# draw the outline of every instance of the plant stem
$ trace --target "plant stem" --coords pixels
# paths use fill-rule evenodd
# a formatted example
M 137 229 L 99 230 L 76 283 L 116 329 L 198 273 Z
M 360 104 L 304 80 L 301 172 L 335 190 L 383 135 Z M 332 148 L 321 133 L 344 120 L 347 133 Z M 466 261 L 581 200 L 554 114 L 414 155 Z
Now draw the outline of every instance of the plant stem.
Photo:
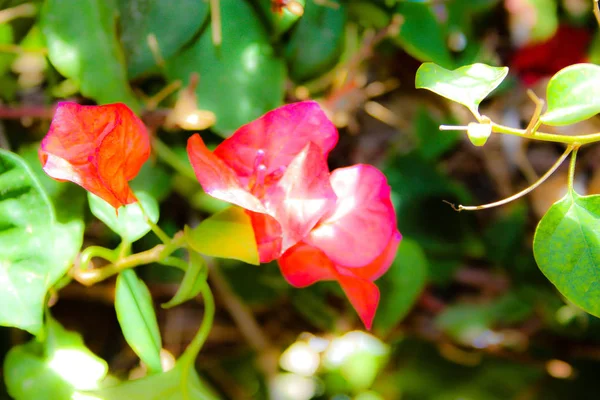
M 99 257 L 111 262 L 115 262 L 118 258 L 116 251 L 114 250 L 99 246 L 89 246 L 80 254 L 79 263 L 81 269 L 87 269 L 88 266 L 92 258 Z
M 591 134 L 570 136 L 553 134 L 536 131 L 528 134 L 527 130 L 512 128 L 497 124 L 492 122 L 492 131 L 496 133 L 502 133 L 517 136 L 524 138 L 536 140 L 560 143 L 571 145 L 582 145 L 600 141 L 600 132 Z
M 185 239 L 182 232 L 178 232 L 168 244 L 160 244 L 149 250 L 122 258 L 117 260 L 105 267 L 88 270 L 75 269 L 72 273 L 75 280 L 86 286 L 90 286 L 106 279 L 124 270 L 147 264 L 154 262 L 159 262 L 167 257 L 176 250 L 184 246 Z
M 578 147 L 575 147 L 571 156 L 568 179 L 568 188 L 571 193 L 573 191 L 576 160 L 578 149 Z
M 575 146 L 569 146 L 561 156 L 545 174 L 536 181 L 536 182 L 525 189 L 509 197 L 499 201 L 482 205 L 474 206 L 466 206 L 460 205 L 457 207 L 453 204 L 444 200 L 448 204 L 457 211 L 465 210 L 470 211 L 481 210 L 503 205 L 515 200 L 529 193 L 535 189 L 551 176 L 573 150 Z M 574 163 L 572 158 L 572 163 Z
M 203 282 L 200 292 L 204 301 L 204 316 L 200 328 L 191 343 L 190 343 L 181 357 L 182 361 L 190 364 L 191 365 L 196 358 L 207 338 L 212 327 L 215 311 L 215 307 L 214 298 L 207 282 Z
M 137 202 L 144 217 L 146 222 L 150 227 L 151 229 L 160 240 L 165 244 L 170 243 L 171 239 L 159 226 L 152 221 L 147 213 L 144 208 L 141 201 L 138 198 Z

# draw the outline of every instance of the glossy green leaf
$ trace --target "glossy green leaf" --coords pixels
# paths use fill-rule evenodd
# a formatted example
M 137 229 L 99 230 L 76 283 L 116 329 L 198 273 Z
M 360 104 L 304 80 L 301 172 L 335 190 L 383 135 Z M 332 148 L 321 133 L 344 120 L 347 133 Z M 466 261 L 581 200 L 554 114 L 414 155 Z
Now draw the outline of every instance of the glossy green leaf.
M 570 192 L 551 207 L 541 220 L 535 232 L 533 247 L 535 259 L 540 269 L 546 276 L 566 298 L 592 315 L 600 316 L 600 280 L 597 275 L 600 268 L 600 231 L 598 227 L 600 223 L 600 195 L 580 196 L 574 192 Z
M 208 269 L 202 256 L 194 251 L 190 251 L 189 254 L 190 259 L 182 281 L 176 293 L 172 299 L 166 303 L 162 304 L 162 307 L 166 309 L 172 308 L 196 297 L 199 293 L 206 281 L 208 273 Z
M 107 387 L 100 390 L 87 392 L 82 392 L 82 400 L 88 399 L 85 395 L 90 396 L 89 399 L 107 400 L 120 400 L 122 399 L 143 400 L 218 400 L 219 398 L 199 377 L 193 367 L 183 363 L 180 358 L 174 368 L 166 372 L 148 376 L 144 378 L 131 381 L 124 382 L 115 386 Z
M 415 87 L 427 89 L 437 94 L 464 105 L 468 107 L 474 115 L 479 116 L 478 107 L 482 100 L 492 92 L 504 79 L 508 73 L 508 67 L 493 67 L 480 63 L 464 66 L 454 70 L 448 70 L 433 63 L 424 63 L 418 69 L 415 80 Z
M 374 323 L 375 329 L 381 332 L 387 332 L 403 319 L 409 312 L 426 284 L 428 265 L 425 255 L 421 247 L 411 239 L 403 238 L 401 242 L 394 262 L 384 276 L 377 281 L 381 293 L 380 300 Z
M 291 78 L 295 81 L 302 82 L 315 78 L 334 66 L 338 61 L 344 47 L 345 27 L 347 16 L 347 8 L 345 4 L 335 1 L 338 7 L 321 5 L 312 0 L 307 0 L 304 14 L 292 31 L 285 49 L 285 54 Z
M 61 74 L 77 83 L 82 94 L 95 100 L 99 103 L 123 102 L 136 110 L 139 104 L 129 86 L 124 61 L 123 53 L 116 35 L 116 25 L 117 17 L 112 1 L 100 0 L 79 0 L 75 2 L 68 0 L 46 0 L 43 5 L 40 17 L 40 25 L 46 39 L 50 61 Z
M 421 61 L 430 61 L 448 68 L 452 68 L 454 64 L 446 43 L 446 34 L 445 29 L 437 19 L 429 4 L 419 4 L 404 2 L 398 5 L 397 11 L 404 17 L 398 35 L 394 38 L 408 54 Z
M 130 346 L 151 371 L 158 372 L 162 371 L 160 356 L 161 344 L 160 333 L 154 310 L 151 294 L 146 286 L 137 276 L 133 270 L 125 270 L 119 274 L 116 284 L 115 295 L 115 308 L 118 320 L 125 338 Z
M 68 269 L 80 247 L 83 237 L 83 226 L 81 220 L 67 215 L 57 221 L 56 215 L 48 197 L 31 170 L 21 158 L 16 155 L 0 149 L 0 244 L 0 284 L 4 289 L 0 291 L 0 325 L 17 327 L 38 335 L 42 326 L 42 314 L 47 291 Z
M 199 107 L 216 113 L 217 121 L 213 129 L 224 137 L 228 137 L 234 130 L 282 104 L 283 100 L 286 75 L 283 61 L 277 57 L 261 21 L 247 1 L 222 1 L 220 4 L 221 20 L 228 22 L 222 24 L 222 43 L 220 47 L 213 46 L 210 25 L 192 45 L 167 61 L 166 69 L 169 80 L 180 80 L 187 84 L 192 73 L 198 73 L 201 79 L 196 89 Z M 240 27 L 243 27 L 243 34 L 240 34 Z
M 151 230 L 151 228 L 146 221 L 139 204 L 137 202 L 118 208 L 118 215 L 112 206 L 100 198 L 88 192 L 88 199 L 91 212 L 99 219 L 108 226 L 124 240 L 131 243 L 139 239 Z M 151 196 L 144 192 L 136 192 L 135 194 L 139 201 L 153 223 L 157 223 L 159 216 L 159 206 L 155 199 Z
M 234 259 L 257 265 L 259 264 L 259 257 L 253 229 L 249 216 L 240 207 L 232 206 L 204 220 L 201 224 L 194 228 L 185 227 L 185 236 L 189 245 L 194 251 L 208 256 L 224 258 Z
M 8 393 L 17 400 L 36 400 L 43 399 L 64 400 L 71 399 L 76 390 L 90 390 L 97 389 L 100 381 L 106 376 L 108 369 L 106 362 L 95 355 L 85 345 L 81 336 L 77 333 L 65 330 L 57 321 L 49 317 L 46 327 L 46 338 L 44 344 L 35 339 L 26 344 L 13 347 L 7 355 L 4 361 L 4 375 Z
M 128 68 L 128 73 L 131 77 L 135 77 L 147 71 L 156 66 L 156 62 L 148 42 L 148 36 L 153 34 L 156 39 L 161 58 L 165 59 L 174 55 L 198 32 L 206 20 L 209 13 L 209 5 L 208 1 L 186 0 L 179 0 L 176 6 L 167 1 L 159 0 L 117 0 L 120 13 L 119 24 L 121 28 L 121 39 L 125 52 Z
M 547 87 L 547 109 L 540 119 L 544 124 L 555 126 L 571 124 L 590 118 L 600 112 L 600 66 L 592 64 L 575 64 L 563 69 L 553 76 L 550 80 Z

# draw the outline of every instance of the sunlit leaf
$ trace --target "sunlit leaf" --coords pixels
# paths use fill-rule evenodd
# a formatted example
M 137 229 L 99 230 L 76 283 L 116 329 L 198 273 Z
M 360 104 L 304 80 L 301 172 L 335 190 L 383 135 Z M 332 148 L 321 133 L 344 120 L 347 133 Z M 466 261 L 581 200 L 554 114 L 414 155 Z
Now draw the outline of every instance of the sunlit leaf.
M 576 64 L 565 68 L 552 77 L 547 86 L 547 111 L 542 115 L 540 119 L 544 124 L 555 126 L 571 124 L 590 118 L 600 112 L 600 66 L 592 64 Z
M 385 275 L 377 281 L 381 294 L 378 310 L 375 317 L 374 326 L 376 330 L 385 332 L 391 329 L 407 315 L 426 283 L 428 266 L 423 249 L 414 241 L 404 237 L 401 242 L 394 262 Z
M 151 230 L 143 214 L 138 202 L 127 205 L 118 209 L 118 216 L 111 205 L 95 195 L 88 193 L 88 199 L 91 212 L 125 240 L 130 243 L 134 242 L 142 237 Z M 154 198 L 144 192 L 136 192 L 136 196 L 152 222 L 155 223 L 159 220 L 159 208 L 158 204 Z
M 13 347 L 8 353 L 4 361 L 4 377 L 8 392 L 14 399 L 23 400 L 54 399 L 59 400 L 72 398 L 73 393 L 77 390 L 90 390 L 98 388 L 98 383 L 106 376 L 108 369 L 106 362 L 95 355 L 86 347 L 81 337 L 78 333 L 67 331 L 55 319 L 49 318 L 46 327 L 46 338 L 45 343 L 40 342 L 35 339 L 25 344 Z
M 42 314 L 47 291 L 67 270 L 79 249 L 83 238 L 83 226 L 80 219 L 61 213 L 64 217 L 58 221 L 48 197 L 31 170 L 22 159 L 16 155 L 0 149 L 0 244 L 0 283 L 4 289 L 0 291 L 0 325 L 12 326 L 27 330 L 33 334 L 38 334 L 42 325 Z
M 493 67 L 480 63 L 464 66 L 454 70 L 448 70 L 433 63 L 424 63 L 418 69 L 415 80 L 415 87 L 427 89 L 449 99 L 464 105 L 468 107 L 474 115 L 479 116 L 478 107 L 482 100 L 487 96 L 501 83 L 508 73 L 508 67 Z
M 197 296 L 205 283 L 207 278 L 208 270 L 205 262 L 201 255 L 191 250 L 189 254 L 190 260 L 183 279 L 176 293 L 172 299 L 166 303 L 162 304 L 162 307 L 166 309 L 174 307 L 192 299 Z
M 196 89 L 200 109 L 214 112 L 218 120 L 213 128 L 225 138 L 242 125 L 279 106 L 283 101 L 285 81 L 285 66 L 282 60 L 277 57 L 262 23 L 247 1 L 221 1 L 220 6 L 221 20 L 228 22 L 222 24 L 222 44 L 218 47 L 213 44 L 212 34 L 210 25 L 191 46 L 167 61 L 166 70 L 170 80 L 180 80 L 187 86 L 192 73 L 199 73 L 200 81 Z M 243 35 L 239 30 L 243 25 Z
M 121 40 L 124 48 L 128 66 L 128 72 L 130 76 L 134 77 L 148 71 L 157 64 L 150 46 L 148 36 L 153 34 L 158 46 L 158 56 L 164 59 L 171 57 L 181 49 L 200 29 L 208 16 L 209 6 L 208 1 L 186 0 L 179 0 L 176 6 L 167 1 L 155 0 L 117 0 L 120 13 Z
M 540 269 L 546 276 L 566 298 L 592 315 L 600 316 L 600 280 L 597 275 L 600 268 L 600 232 L 598 228 L 600 221 L 600 195 L 580 196 L 572 190 L 562 199 L 553 205 L 544 216 L 537 227 L 534 239 L 533 248 L 536 261 Z
M 116 15 L 111 1 L 99 0 L 79 0 L 75 2 L 68 0 L 48 0 L 43 3 L 40 18 L 40 25 L 46 39 L 50 61 L 61 74 L 77 83 L 83 95 L 94 99 L 99 103 L 124 102 L 136 110 L 138 103 L 128 83 L 123 54 L 116 35 Z
M 147 287 L 137 276 L 133 270 L 125 270 L 118 275 L 115 292 L 115 310 L 124 336 L 130 346 L 151 371 L 158 372 L 162 371 L 160 356 L 161 344 L 160 333 L 153 306 L 152 297 Z
M 253 229 L 250 218 L 241 207 L 233 206 L 210 217 L 193 229 L 186 226 L 185 231 L 185 236 L 187 241 L 191 248 L 201 254 L 217 257 L 234 259 L 257 265 L 259 264 L 259 256 Z

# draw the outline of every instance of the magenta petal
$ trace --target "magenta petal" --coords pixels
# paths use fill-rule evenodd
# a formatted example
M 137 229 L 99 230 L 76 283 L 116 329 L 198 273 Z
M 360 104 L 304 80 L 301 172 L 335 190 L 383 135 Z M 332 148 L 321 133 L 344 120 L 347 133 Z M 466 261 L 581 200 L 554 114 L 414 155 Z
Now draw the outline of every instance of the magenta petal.
M 338 280 L 344 292 L 355 310 L 364 324 L 367 330 L 371 329 L 372 323 L 375 315 L 379 300 L 380 294 L 378 287 L 369 280 L 361 279 L 338 267 Z
M 250 218 L 254 232 L 259 255 L 259 259 L 261 263 L 266 263 L 275 260 L 281 255 L 282 241 L 282 229 L 280 224 L 270 215 L 258 213 L 250 211 L 246 211 Z
M 268 212 L 281 224 L 283 235 L 282 252 L 305 238 L 321 218 L 332 210 L 336 203 L 336 196 L 332 188 L 327 163 L 318 146 L 310 142 L 291 162 L 279 181 L 269 189 L 263 200 Z
M 279 259 L 278 262 L 283 276 L 292 286 L 299 287 L 305 287 L 322 280 L 332 280 L 336 279 L 337 275 L 331 262 L 323 252 L 318 249 L 303 243 L 299 243 L 286 251 Z
M 335 170 L 331 175 L 331 184 L 338 199 L 335 208 L 310 234 L 304 241 L 323 250 L 334 263 L 347 267 L 360 267 L 371 263 L 384 251 L 396 229 L 396 219 L 390 196 L 390 188 L 383 173 L 374 167 L 361 164 Z
M 234 134 L 219 145 L 215 150 L 215 155 L 224 161 L 239 177 L 241 185 L 246 186 L 249 178 L 253 173 L 255 166 L 255 161 L 260 150 L 265 153 L 262 162 L 267 168 L 266 176 L 276 172 L 282 167 L 287 167 L 292 160 L 310 142 L 315 143 L 321 150 L 325 158 L 338 141 L 338 131 L 315 101 L 304 101 L 283 106 L 267 113 L 261 117 L 239 128 Z
M 206 147 L 199 134 L 195 134 L 189 138 L 187 148 L 189 158 L 197 178 L 205 192 L 214 197 L 242 207 L 249 210 L 261 213 L 267 212 L 259 200 L 241 185 L 234 171 Z

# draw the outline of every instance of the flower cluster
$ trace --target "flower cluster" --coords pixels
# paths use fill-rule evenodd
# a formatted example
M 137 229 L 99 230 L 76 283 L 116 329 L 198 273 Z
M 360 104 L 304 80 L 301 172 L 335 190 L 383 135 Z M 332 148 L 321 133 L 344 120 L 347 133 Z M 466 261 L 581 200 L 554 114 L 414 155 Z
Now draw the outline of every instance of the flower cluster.
M 243 207 L 251 217 L 261 262 L 278 261 L 282 274 L 291 285 L 303 287 L 322 280 L 337 280 L 367 328 L 371 327 L 379 299 L 379 290 L 373 282 L 388 269 L 395 256 L 401 236 L 397 228 L 395 214 L 390 198 L 390 189 L 384 175 L 374 167 L 361 164 L 329 172 L 326 158 L 339 139 L 337 131 L 316 102 L 306 101 L 281 107 L 242 127 L 211 152 L 207 148 L 197 133 L 188 140 L 188 155 L 197 177 L 206 193 L 214 197 Z
M 196 175 L 205 193 L 243 208 L 251 221 L 260 262 L 278 261 L 283 276 L 292 286 L 303 287 L 322 280 L 335 280 L 339 283 L 366 327 L 370 329 L 379 299 L 379 290 L 373 282 L 390 267 L 401 239 L 385 176 L 373 166 L 360 164 L 330 172 L 327 163 L 328 154 L 337 143 L 339 133 L 315 101 L 306 101 L 281 107 L 242 127 L 211 152 L 197 133 L 188 140 L 187 152 Z M 125 105 L 83 106 L 73 103 L 60 103 L 47 135 L 42 142 L 39 154 L 44 170 L 53 178 L 75 182 L 117 208 L 137 201 L 127 182 L 136 176 L 150 152 L 149 138 L 143 123 Z

